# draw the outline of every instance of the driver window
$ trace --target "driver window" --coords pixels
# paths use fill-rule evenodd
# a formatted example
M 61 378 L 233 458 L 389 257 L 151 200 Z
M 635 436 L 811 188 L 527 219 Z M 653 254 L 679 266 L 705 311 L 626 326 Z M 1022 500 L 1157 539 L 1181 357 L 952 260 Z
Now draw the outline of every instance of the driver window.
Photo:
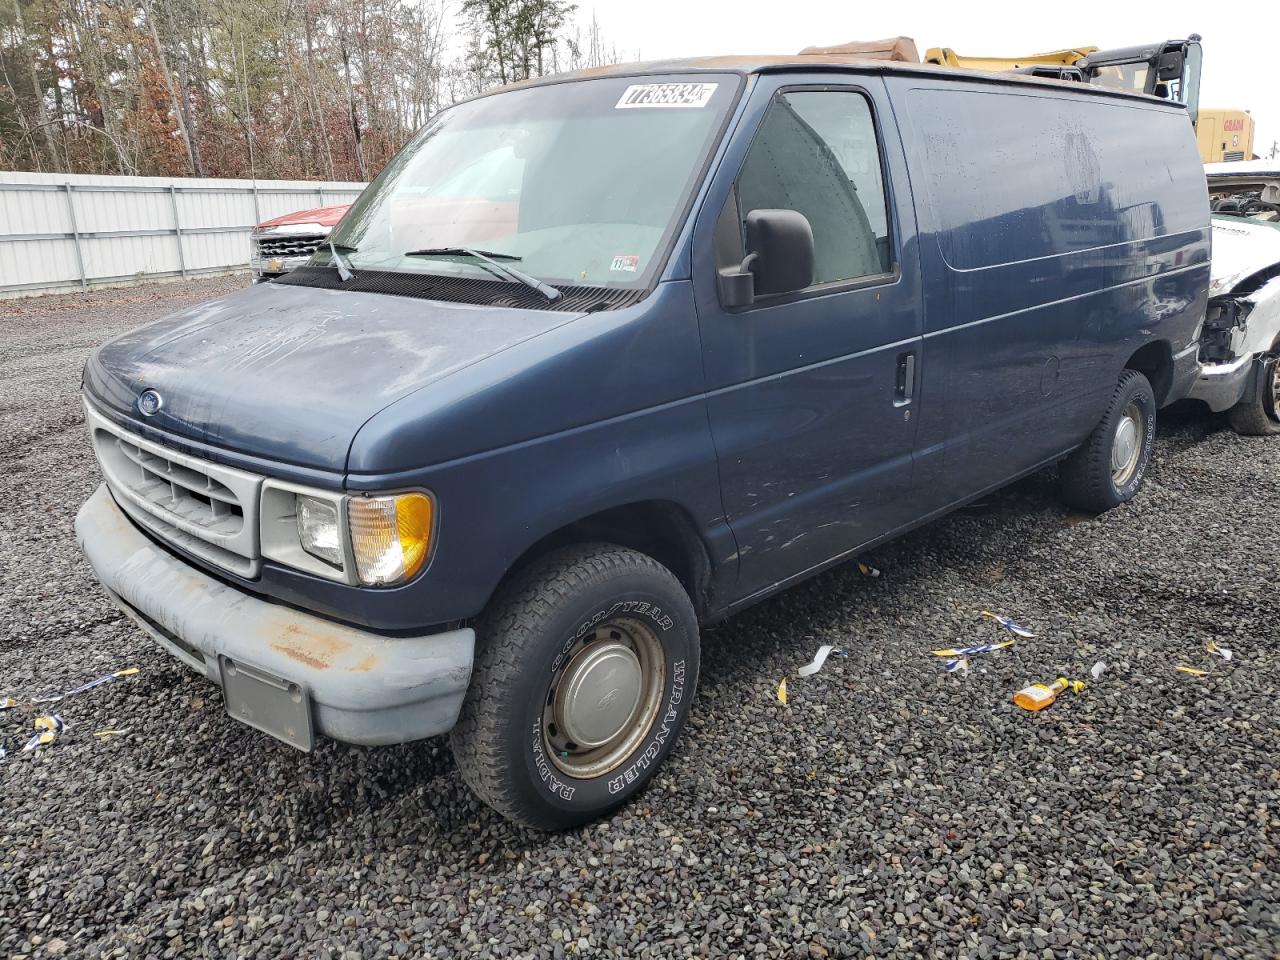
M 740 239 L 746 216 L 755 209 L 791 209 L 805 215 L 812 229 L 815 248 L 814 285 L 889 273 L 891 266 L 886 199 L 873 118 L 866 97 L 853 91 L 796 91 L 776 96 L 768 109 L 738 177 L 736 217 Z

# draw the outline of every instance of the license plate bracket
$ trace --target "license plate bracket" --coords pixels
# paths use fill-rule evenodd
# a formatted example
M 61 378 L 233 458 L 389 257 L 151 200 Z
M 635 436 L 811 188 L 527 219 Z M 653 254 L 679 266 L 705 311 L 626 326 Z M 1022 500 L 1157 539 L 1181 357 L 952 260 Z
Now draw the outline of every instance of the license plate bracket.
M 309 753 L 315 745 L 309 691 L 300 684 L 238 660 L 220 654 L 218 660 L 225 706 L 230 717 Z

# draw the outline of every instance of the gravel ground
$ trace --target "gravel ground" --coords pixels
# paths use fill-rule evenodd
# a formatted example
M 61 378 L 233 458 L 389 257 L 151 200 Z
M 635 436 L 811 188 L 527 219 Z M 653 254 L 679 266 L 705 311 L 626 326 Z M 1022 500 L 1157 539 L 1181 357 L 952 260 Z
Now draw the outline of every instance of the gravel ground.
M 0 304 L 0 436 L 4 459 L 0 553 L 0 693 L 49 692 L 134 663 L 143 672 L 60 704 L 70 728 L 56 745 L 0 765 L 0 956 L 610 956 L 631 957 L 736 956 L 1280 956 L 1280 776 L 1277 772 L 1276 530 L 1280 527 L 1280 441 L 1243 439 L 1199 409 L 1165 414 L 1150 481 L 1137 503 L 1095 519 L 1065 512 L 1049 475 L 1038 476 L 869 555 L 881 578 L 842 567 L 705 633 L 701 690 L 682 745 L 645 795 L 607 822 L 553 837 L 521 832 L 488 812 L 464 790 L 443 740 L 373 751 L 326 743 L 306 757 L 229 720 L 214 689 L 163 657 L 108 604 L 75 548 L 70 519 L 97 482 L 76 399 L 79 369 L 90 347 L 129 327 L 243 283 L 234 278 Z M 928 649 L 1000 637 L 981 609 L 1004 610 L 1040 636 L 975 662 L 968 678 L 945 674 Z M 1027 682 L 1085 674 L 1099 658 L 1111 665 L 1099 683 L 1035 716 L 1014 709 L 1009 696 Z M 19 747 L 32 729 L 28 711 L 0 713 L 0 744 Z M 813 679 L 793 677 L 824 641 L 851 647 Z M 1211 639 L 1235 651 L 1229 663 L 1204 652 Z M 789 672 L 790 706 L 775 701 L 775 685 Z M 1203 679 L 1174 671 L 1179 662 L 1210 669 Z M 91 735 L 105 726 L 132 731 L 109 741 Z

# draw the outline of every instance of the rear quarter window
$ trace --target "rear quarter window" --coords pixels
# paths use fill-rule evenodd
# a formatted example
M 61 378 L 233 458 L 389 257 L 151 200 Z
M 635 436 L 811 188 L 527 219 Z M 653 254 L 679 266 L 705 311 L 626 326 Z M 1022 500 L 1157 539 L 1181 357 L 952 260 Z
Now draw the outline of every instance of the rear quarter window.
M 924 145 L 923 183 L 942 255 L 953 268 L 964 269 L 987 267 L 1203 229 L 1206 223 L 1204 180 L 1189 119 L 1184 113 L 1097 98 L 917 87 L 908 93 L 908 112 L 917 142 Z

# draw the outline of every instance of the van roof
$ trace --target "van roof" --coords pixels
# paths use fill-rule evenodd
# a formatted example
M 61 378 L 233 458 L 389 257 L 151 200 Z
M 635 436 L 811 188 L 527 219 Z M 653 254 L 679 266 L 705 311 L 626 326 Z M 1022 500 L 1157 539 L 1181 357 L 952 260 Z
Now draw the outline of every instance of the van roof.
M 1144 94 L 1070 81 L 1013 73 L 978 71 L 934 64 L 896 61 L 852 56 L 848 54 L 789 54 L 785 55 L 728 55 L 621 63 L 589 68 L 531 79 L 499 88 L 503 90 L 605 76 L 625 76 L 707 72 L 734 72 L 744 74 L 760 74 L 786 72 L 839 72 L 920 75 L 943 79 L 974 80 L 1015 85 L 1029 85 L 1061 91 L 1065 89 L 1079 93 L 1115 97 L 1147 103 L 1178 107 L 1182 105 Z

